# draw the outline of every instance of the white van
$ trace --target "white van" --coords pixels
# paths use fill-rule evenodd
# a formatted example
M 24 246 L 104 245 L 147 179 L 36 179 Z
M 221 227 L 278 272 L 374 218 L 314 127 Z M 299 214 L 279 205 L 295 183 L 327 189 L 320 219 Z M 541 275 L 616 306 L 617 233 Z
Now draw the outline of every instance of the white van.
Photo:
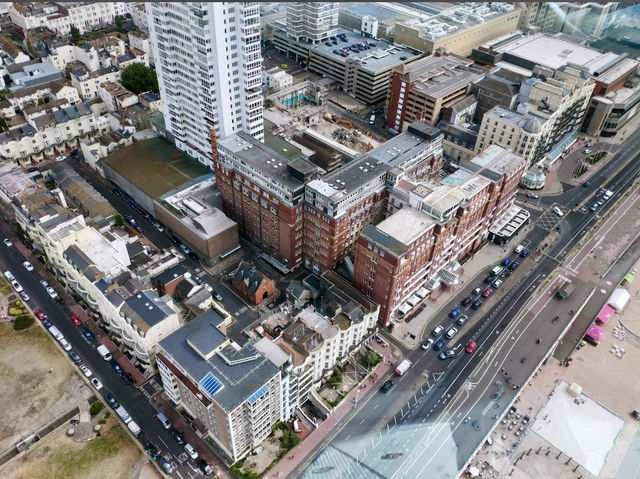
M 142 429 L 138 426 L 136 422 L 132 420 L 129 420 L 131 421 L 127 423 L 127 426 L 133 434 L 137 437 L 139 437 L 142 433 Z
M 72 348 L 69 342 L 63 337 L 59 340 L 59 341 L 62 347 L 65 351 L 70 351 Z
M 171 423 L 168 419 L 162 412 L 158 412 L 155 416 L 157 420 L 161 422 L 161 423 L 165 429 L 170 429 L 171 427 Z
M 97 351 L 100 355 L 105 361 L 109 361 L 113 358 L 107 347 L 103 345 L 99 345 L 101 346 L 98 346 Z
M 60 331 L 54 326 L 49 327 L 49 331 L 56 340 L 60 342 L 64 337 Z
M 126 424 L 127 424 L 132 421 L 132 420 L 127 411 L 121 406 L 119 406 L 119 407 L 115 409 L 115 411 L 118 415 L 124 422 Z

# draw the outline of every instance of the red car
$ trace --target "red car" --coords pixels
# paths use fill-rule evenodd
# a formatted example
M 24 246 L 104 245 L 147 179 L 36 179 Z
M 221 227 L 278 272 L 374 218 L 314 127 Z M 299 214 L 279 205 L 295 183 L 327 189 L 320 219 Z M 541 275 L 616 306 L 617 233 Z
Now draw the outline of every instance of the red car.
M 482 297 L 487 298 L 492 294 L 493 290 L 493 289 L 489 287 L 490 288 L 486 288 L 482 294 Z
M 40 310 L 41 309 L 36 309 L 35 311 L 34 309 L 34 314 L 37 316 L 39 320 L 43 321 L 43 320 L 47 319 L 47 315 Z
M 466 352 L 469 354 L 473 353 L 473 352 L 476 348 L 477 344 L 473 341 L 469 343 L 466 348 Z
M 73 323 L 76 326 L 80 326 L 82 324 L 80 320 L 75 315 L 70 318 L 70 319 Z

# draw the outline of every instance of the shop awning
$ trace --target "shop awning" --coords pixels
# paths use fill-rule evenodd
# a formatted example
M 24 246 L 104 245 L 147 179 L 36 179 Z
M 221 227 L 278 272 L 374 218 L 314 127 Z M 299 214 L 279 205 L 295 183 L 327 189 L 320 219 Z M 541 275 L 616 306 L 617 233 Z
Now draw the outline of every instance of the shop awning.
M 605 331 L 602 327 L 597 325 L 594 322 L 589 328 L 586 334 L 587 336 L 596 342 L 599 342 L 604 336 Z
M 408 299 L 407 300 L 406 302 L 413 307 L 419 303 L 420 301 L 420 300 L 415 294 Z
M 601 322 L 605 324 L 608 323 L 612 316 L 614 312 L 614 308 L 607 304 L 601 310 L 596 319 Z
M 423 299 L 428 295 L 428 291 L 426 288 L 422 287 L 421 288 L 417 290 L 416 295 L 422 299 Z
M 403 303 L 398 309 L 400 313 L 404 314 L 408 313 L 411 309 L 411 306 L 405 303 Z

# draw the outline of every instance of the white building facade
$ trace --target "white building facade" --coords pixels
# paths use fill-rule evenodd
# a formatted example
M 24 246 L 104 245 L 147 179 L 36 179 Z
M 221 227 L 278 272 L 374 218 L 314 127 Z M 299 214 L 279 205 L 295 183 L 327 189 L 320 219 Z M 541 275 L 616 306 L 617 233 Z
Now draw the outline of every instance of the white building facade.
M 263 140 L 263 98 L 261 92 L 260 8 L 257 2 L 223 3 L 167 3 L 153 2 L 146 5 L 152 43 L 167 132 L 173 136 L 177 147 L 204 164 L 211 166 L 211 147 L 208 130 L 213 127 L 221 138 L 243 130 L 258 140 Z

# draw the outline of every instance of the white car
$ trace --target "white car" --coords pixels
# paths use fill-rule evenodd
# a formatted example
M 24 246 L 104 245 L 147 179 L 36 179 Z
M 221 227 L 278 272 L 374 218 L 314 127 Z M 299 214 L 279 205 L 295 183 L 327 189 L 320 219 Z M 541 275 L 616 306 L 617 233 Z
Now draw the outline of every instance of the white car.
M 45 289 L 49 287 L 49 285 L 47 281 L 42 279 L 41 281 L 40 279 L 40 283 Z
M 22 286 L 16 281 L 14 279 L 11 283 L 15 290 L 19 293 L 23 291 L 23 290 Z
M 553 210 L 555 214 L 561 217 L 564 215 L 564 214 L 560 208 L 556 207 L 554 207 Z
M 15 280 L 15 278 L 12 273 L 8 270 L 4 272 L 4 276 L 8 279 L 7 280 L 11 281 Z
M 91 378 L 91 384 L 98 390 L 102 389 L 103 385 L 102 384 L 97 378 L 93 378 L 92 380 Z
M 83 364 L 82 363 L 79 367 L 79 368 L 86 377 L 88 377 L 88 378 L 92 376 L 92 371 L 89 369 Z
M 30 301 L 30 297 L 29 296 L 25 291 L 21 291 L 20 294 L 20 295 L 23 301 L 27 302 Z
M 56 299 L 58 296 L 57 292 L 52 288 L 51 287 L 47 287 L 46 290 L 49 295 L 52 299 Z
M 26 262 L 23 262 L 23 265 L 27 271 L 33 271 L 34 269 L 33 265 L 28 261 L 24 261 Z
M 69 342 L 63 337 L 59 341 L 62 347 L 65 351 L 70 351 L 72 348 Z
M 14 244 L 7 238 L 6 238 L 3 240 L 4 244 L 8 247 L 10 247 Z
M 184 446 L 184 449 L 187 453 L 192 459 L 197 459 L 198 457 L 198 452 L 194 449 L 192 445 L 188 443 L 187 442 Z

